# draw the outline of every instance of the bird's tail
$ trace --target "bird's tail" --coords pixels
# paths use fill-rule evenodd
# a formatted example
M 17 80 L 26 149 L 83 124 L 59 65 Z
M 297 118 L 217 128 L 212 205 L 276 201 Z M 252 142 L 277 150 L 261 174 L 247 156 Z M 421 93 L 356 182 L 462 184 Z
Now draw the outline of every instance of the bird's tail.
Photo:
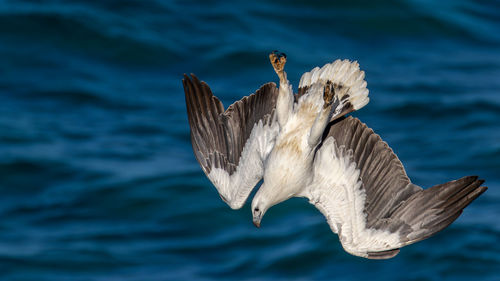
M 480 185 L 485 181 L 479 180 L 477 176 L 469 176 L 456 180 L 452 181 L 425 189 L 415 193 L 393 212 L 391 218 L 403 221 L 412 229 L 401 242 L 405 245 L 411 244 L 427 238 L 437 233 L 449 225 L 458 218 L 464 208 L 485 191 L 488 188 Z
M 298 100 L 309 91 L 308 90 L 314 87 L 321 89 L 311 92 L 323 93 L 322 89 L 329 84 L 333 85 L 335 92 L 335 99 L 338 103 L 335 109 L 331 120 L 333 120 L 346 114 L 364 107 L 369 101 L 367 85 L 364 71 L 360 70 L 359 65 L 357 61 L 351 61 L 347 60 L 336 60 L 335 62 L 324 65 L 322 68 L 317 67 L 310 71 L 303 74 L 299 83 L 299 87 L 297 95 Z

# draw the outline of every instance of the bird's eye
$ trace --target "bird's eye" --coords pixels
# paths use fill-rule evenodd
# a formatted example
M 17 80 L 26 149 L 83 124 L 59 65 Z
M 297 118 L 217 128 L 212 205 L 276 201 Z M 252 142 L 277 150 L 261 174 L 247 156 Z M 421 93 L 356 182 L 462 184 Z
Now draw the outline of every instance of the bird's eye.
M 259 208 L 255 208 L 254 210 L 255 212 L 259 212 Z

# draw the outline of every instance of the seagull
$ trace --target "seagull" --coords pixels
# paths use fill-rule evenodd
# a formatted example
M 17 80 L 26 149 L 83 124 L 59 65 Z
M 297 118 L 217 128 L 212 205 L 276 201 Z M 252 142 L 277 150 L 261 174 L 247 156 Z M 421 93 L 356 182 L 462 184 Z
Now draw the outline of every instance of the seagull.
M 459 217 L 463 209 L 487 189 L 477 176 L 469 176 L 425 189 L 413 184 L 408 177 L 402 164 L 389 146 L 371 129 L 357 118 L 345 115 L 364 107 L 369 101 L 364 72 L 356 61 L 338 60 L 304 73 L 300 80 L 298 91 L 295 95 L 284 70 L 287 58 L 284 53 L 274 51 L 268 56 L 279 79 L 279 88 L 272 82 L 263 85 L 254 93 L 232 104 L 225 110 L 221 101 L 211 92 L 210 87 L 191 73 L 191 78 L 185 74 L 183 81 L 192 146 L 195 156 L 203 171 L 216 188 L 222 200 L 233 209 L 241 209 L 256 184 L 262 182 L 251 203 L 253 223 L 260 228 L 261 220 L 270 207 L 293 197 L 304 197 L 324 215 L 332 231 L 337 234 L 344 250 L 352 255 L 372 259 L 388 259 L 398 254 L 401 247 L 423 240 L 442 230 Z

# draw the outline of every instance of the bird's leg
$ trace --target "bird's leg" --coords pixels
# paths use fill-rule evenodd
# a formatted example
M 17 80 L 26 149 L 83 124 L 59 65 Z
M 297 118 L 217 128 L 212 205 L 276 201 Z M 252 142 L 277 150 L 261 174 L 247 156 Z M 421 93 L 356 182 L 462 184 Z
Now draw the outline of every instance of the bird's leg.
M 283 127 L 292 111 L 293 105 L 293 95 L 291 87 L 287 78 L 286 72 L 284 71 L 284 67 L 286 63 L 286 54 L 277 51 L 273 51 L 269 56 L 270 61 L 272 65 L 280 80 L 279 89 L 279 94 L 277 99 L 277 103 L 276 107 L 279 126 Z
M 287 57 L 285 53 L 281 53 L 275 50 L 269 54 L 269 58 L 274 69 L 278 76 L 280 80 L 280 84 L 283 84 L 287 82 L 287 78 L 286 73 L 284 70 L 284 65 L 285 67 Z
M 328 80 L 324 87 L 323 97 L 324 101 L 323 107 L 318 114 L 312 127 L 310 133 L 308 140 L 308 143 L 311 148 L 313 148 L 317 146 L 322 136 L 325 129 L 329 122 L 334 109 L 339 105 L 339 100 L 335 93 L 339 90 L 339 85 L 335 84 Z

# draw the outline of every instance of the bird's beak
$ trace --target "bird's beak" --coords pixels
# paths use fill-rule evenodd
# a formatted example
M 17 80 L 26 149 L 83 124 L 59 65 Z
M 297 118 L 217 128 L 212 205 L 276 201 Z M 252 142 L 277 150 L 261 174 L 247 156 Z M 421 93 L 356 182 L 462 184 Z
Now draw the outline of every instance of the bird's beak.
M 260 227 L 262 216 L 261 214 L 258 215 L 253 217 L 253 223 L 257 228 L 261 228 Z
M 257 228 L 260 228 L 260 221 L 256 221 L 254 218 L 253 223 Z

